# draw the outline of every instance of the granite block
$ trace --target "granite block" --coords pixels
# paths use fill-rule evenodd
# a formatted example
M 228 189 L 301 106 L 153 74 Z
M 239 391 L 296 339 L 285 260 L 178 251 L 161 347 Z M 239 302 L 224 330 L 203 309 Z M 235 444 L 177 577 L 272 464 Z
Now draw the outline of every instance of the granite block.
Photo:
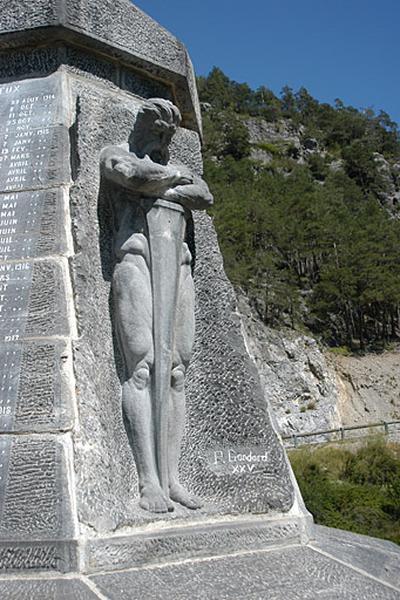
M 259 600 L 263 598 L 270 600 L 314 600 L 318 599 L 331 600 L 399 600 L 400 592 L 331 559 L 309 549 L 300 547 L 288 549 L 253 553 L 170 565 L 157 568 L 135 569 L 121 573 L 98 575 L 91 578 L 99 589 L 110 600 L 154 600 L 172 596 L 177 600 L 196 599 L 221 600 Z
M 299 521 L 294 519 L 278 519 L 267 521 L 253 521 L 217 523 L 160 529 L 152 532 L 144 532 L 133 535 L 89 540 L 86 549 L 87 572 L 106 571 L 117 569 L 126 569 L 134 567 L 188 559 L 194 557 L 205 556 L 209 557 L 221 554 L 227 554 L 240 551 L 262 549 L 276 545 L 300 543 L 301 539 L 301 525 Z
M 0 433 L 57 431 L 71 429 L 73 422 L 73 413 L 68 375 L 66 368 L 71 356 L 70 347 L 63 340 L 53 341 L 11 342 L 0 345 Z
M 7 546 L 8 542 L 25 542 L 69 539 L 73 534 L 70 494 L 68 487 L 68 472 L 65 446 L 53 436 L 15 436 L 2 434 L 0 438 L 0 456 L 2 460 L 0 470 L 0 542 Z
M 392 585 L 397 586 L 400 590 L 400 547 L 393 543 L 387 541 L 336 529 L 319 526 L 314 526 L 315 537 L 311 544 L 311 546 L 321 550 L 339 560 L 347 562 L 373 576 Z
M 96 600 L 100 597 L 94 592 L 83 582 L 76 578 L 70 579 L 50 579 L 46 578 L 40 579 L 28 579 L 18 580 L 0 580 L 0 597 L 5 600 Z

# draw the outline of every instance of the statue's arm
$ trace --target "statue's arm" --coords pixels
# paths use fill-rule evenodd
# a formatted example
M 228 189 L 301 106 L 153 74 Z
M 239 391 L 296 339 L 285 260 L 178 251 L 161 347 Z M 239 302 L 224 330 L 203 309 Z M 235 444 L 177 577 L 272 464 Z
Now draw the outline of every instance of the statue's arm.
M 100 158 L 100 162 L 103 175 L 110 181 L 131 191 L 150 197 L 159 197 L 172 187 L 181 184 L 190 183 L 191 181 L 187 176 L 182 174 L 178 169 L 168 165 L 164 166 L 154 162 L 147 157 L 141 158 L 119 146 L 108 146 L 102 152 Z
M 179 185 L 166 191 L 163 196 L 163 198 L 180 204 L 192 210 L 205 210 L 213 204 L 213 197 L 205 181 L 199 177 L 193 176 L 193 183 L 186 185 Z

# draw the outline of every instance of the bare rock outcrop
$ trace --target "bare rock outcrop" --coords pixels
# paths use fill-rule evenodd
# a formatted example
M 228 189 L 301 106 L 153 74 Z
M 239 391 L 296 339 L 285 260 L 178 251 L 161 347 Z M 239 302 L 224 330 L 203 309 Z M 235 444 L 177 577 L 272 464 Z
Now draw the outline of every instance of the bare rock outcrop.
M 393 351 L 356 357 L 337 355 L 321 348 L 315 339 L 286 328 L 278 330 L 266 326 L 254 313 L 243 295 L 239 295 L 238 302 L 248 349 L 257 367 L 264 389 L 264 394 L 273 412 L 277 427 L 282 435 L 320 431 L 336 428 L 400 420 L 400 347 Z

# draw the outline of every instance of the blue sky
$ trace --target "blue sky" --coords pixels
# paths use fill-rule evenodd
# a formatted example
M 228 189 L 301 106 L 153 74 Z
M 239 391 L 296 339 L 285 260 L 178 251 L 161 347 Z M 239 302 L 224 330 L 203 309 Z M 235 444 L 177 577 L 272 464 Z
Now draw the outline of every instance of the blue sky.
M 230 78 L 240 82 L 245 81 L 254 88 L 264 84 L 277 94 L 286 83 L 295 90 L 303 85 L 320 101 L 332 102 L 338 97 L 357 108 L 372 107 L 377 111 L 382 108 L 400 125 L 400 0 L 261 0 L 249 0 L 245 2 L 237 0 L 135 0 L 134 4 L 158 21 L 186 44 L 198 74 L 207 74 L 213 65 L 219 66 Z

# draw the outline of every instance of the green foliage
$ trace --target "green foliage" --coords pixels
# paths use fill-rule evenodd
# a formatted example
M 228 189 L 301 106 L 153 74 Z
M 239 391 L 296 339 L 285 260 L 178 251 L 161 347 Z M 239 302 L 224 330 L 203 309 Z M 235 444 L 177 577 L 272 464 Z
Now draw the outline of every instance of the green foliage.
M 328 348 L 329 352 L 341 356 L 349 356 L 351 353 L 348 347 L 346 346 L 334 346 L 336 347 L 332 347 Z
M 318 153 L 314 153 L 309 156 L 308 161 L 308 165 L 311 173 L 314 178 L 319 181 L 324 181 L 329 174 L 329 162 Z
M 274 95 L 272 91 L 263 86 L 254 92 L 246 83 L 238 83 L 231 80 L 218 68 L 214 67 L 207 77 L 199 77 L 197 81 L 200 98 L 202 102 L 208 102 L 217 110 L 233 110 L 239 113 L 255 116 L 258 115 L 269 121 L 274 121 L 282 117 L 280 100 Z
M 349 177 L 354 180 L 361 189 L 367 194 L 370 192 L 376 193 L 383 189 L 383 182 L 378 170 L 377 164 L 373 157 L 373 148 L 372 144 L 365 140 L 355 140 L 349 145 L 343 148 L 342 155 L 345 162 L 345 169 Z
M 388 156 L 400 156 L 400 142 L 397 127 L 385 113 L 376 114 L 371 110 L 359 111 L 337 100 L 335 106 L 317 102 L 304 87 L 296 92 L 285 86 L 279 99 L 265 87 L 253 92 L 247 85 L 233 82 L 215 67 L 208 76 L 199 80 L 200 100 L 212 103 L 204 115 L 205 157 L 205 176 L 215 197 L 213 212 L 228 275 L 235 284 L 243 288 L 264 321 L 272 326 L 284 325 L 310 330 L 333 347 L 345 346 L 351 350 L 380 350 L 398 337 L 400 327 L 400 263 L 398 256 L 400 237 L 400 222 L 381 208 L 378 198 L 385 186 L 373 153 L 379 152 Z M 325 153 L 311 152 L 303 165 L 296 161 L 289 141 L 264 141 L 255 145 L 273 155 L 268 165 L 250 159 L 251 147 L 245 120 L 250 114 L 274 120 L 289 118 L 302 128 L 302 138 L 316 138 Z M 341 158 L 341 169 L 333 172 L 329 163 Z
M 347 450 L 329 447 L 314 449 L 301 449 L 290 452 L 290 459 L 307 507 L 313 515 L 316 522 L 327 526 L 340 528 L 363 534 L 385 538 L 400 544 L 400 460 L 394 447 L 389 447 L 381 440 L 371 442 L 354 453 Z
M 254 145 L 256 146 L 256 147 L 267 152 L 268 152 L 273 155 L 280 155 L 282 152 L 281 148 L 276 144 L 269 142 L 261 142 Z
M 250 154 L 249 134 L 246 127 L 238 115 L 230 109 L 222 111 L 210 113 L 205 115 L 203 122 L 205 141 L 204 151 L 206 156 L 213 156 L 219 159 L 229 155 L 238 160 L 242 159 Z

